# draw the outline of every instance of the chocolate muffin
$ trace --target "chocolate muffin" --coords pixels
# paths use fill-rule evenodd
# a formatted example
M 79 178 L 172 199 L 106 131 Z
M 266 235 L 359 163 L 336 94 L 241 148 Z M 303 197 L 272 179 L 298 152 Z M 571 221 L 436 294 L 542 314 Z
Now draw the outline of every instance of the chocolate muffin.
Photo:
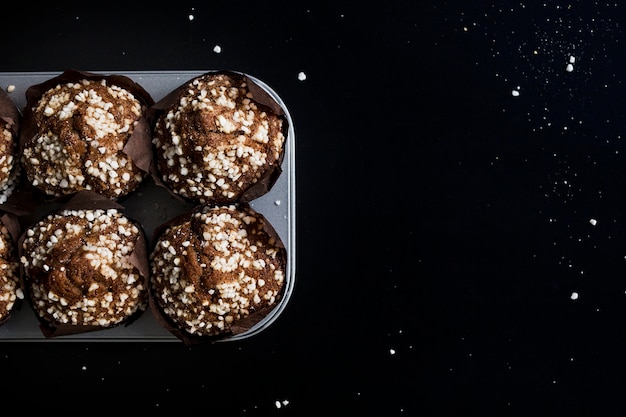
M 19 275 L 19 263 L 16 248 L 14 244 L 13 239 L 9 233 L 7 227 L 1 224 L 0 229 L 0 325 L 8 320 L 12 312 L 18 303 L 24 296 Z
M 22 162 L 28 182 L 48 196 L 61 197 L 82 190 L 91 190 L 113 199 L 126 195 L 135 190 L 145 177 L 147 172 L 139 168 L 124 149 L 144 115 L 147 104 L 128 89 L 114 83 L 115 78 L 86 76 L 71 82 L 59 78 L 59 83 L 43 90 L 39 98 L 28 110 L 28 120 L 32 126 L 22 139 Z
M 21 239 L 21 263 L 23 267 L 25 287 L 33 309 L 48 332 L 74 333 L 107 328 L 129 321 L 143 312 L 148 306 L 146 278 L 141 272 L 133 258 L 144 239 L 141 228 L 116 209 L 81 209 L 77 210 L 61 210 L 47 215 L 26 230 Z M 147 255 L 144 249 L 145 261 L 147 266 Z
M 157 178 L 176 195 L 199 204 L 226 204 L 243 201 L 249 201 L 267 192 L 280 174 L 281 163 L 284 156 L 287 122 L 283 112 L 267 93 L 245 76 L 234 72 L 221 71 L 202 74 L 194 78 L 157 103 L 154 119 L 153 143 L 155 147 Z
M 10 98 L 4 90 L 0 90 L 0 204 L 5 203 L 12 194 L 18 183 L 20 167 L 19 160 L 16 156 L 18 152 L 18 146 L 20 122 L 20 116 L 17 108 Z
M 156 239 L 150 256 L 151 268 L 150 283 L 151 301 L 157 316 L 162 315 L 167 328 L 180 338 L 222 337 L 243 332 L 251 327 L 276 306 L 284 291 L 286 268 L 286 251 L 273 229 L 263 216 L 246 205 L 213 206 L 203 206 L 191 214 L 173 221 Z

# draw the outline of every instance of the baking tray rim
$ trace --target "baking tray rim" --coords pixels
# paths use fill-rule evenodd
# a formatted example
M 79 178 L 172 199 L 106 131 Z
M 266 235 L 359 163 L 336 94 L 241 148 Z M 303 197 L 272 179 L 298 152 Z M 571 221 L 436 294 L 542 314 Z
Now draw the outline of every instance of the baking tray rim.
M 283 163 L 286 168 L 282 170 L 287 172 L 287 188 L 286 193 L 288 198 L 287 217 L 287 244 L 288 258 L 284 293 L 278 304 L 274 307 L 270 313 L 248 330 L 242 333 L 215 340 L 216 343 L 230 342 L 244 340 L 260 333 L 276 321 L 283 312 L 291 298 L 295 285 L 296 245 L 296 204 L 295 127 L 289 109 L 277 92 L 264 81 L 246 72 L 229 69 L 229 71 L 245 75 L 266 90 L 278 103 L 284 111 L 289 124 L 288 128 L 287 149 Z M 131 342 L 176 342 L 180 343 L 179 339 L 172 335 L 152 337 L 129 336 L 125 337 L 114 337 L 98 336 L 98 332 L 105 332 L 109 329 L 73 335 L 45 338 L 42 333 L 41 337 L 0 337 L 0 342 L 53 343 L 99 342 L 104 343 Z M 209 72 L 222 71 L 215 69 L 200 69 L 198 70 L 83 70 L 91 73 L 107 75 L 121 75 L 128 76 L 140 85 L 142 76 L 168 76 L 177 77 L 179 85 L 195 76 Z M 36 77 L 44 80 L 61 74 L 64 70 L 48 70 L 44 71 L 0 71 L 0 79 L 14 77 Z M 162 98 L 153 96 L 155 102 Z M 18 112 L 22 113 L 23 109 L 18 106 Z M 149 309 L 143 314 L 151 314 Z

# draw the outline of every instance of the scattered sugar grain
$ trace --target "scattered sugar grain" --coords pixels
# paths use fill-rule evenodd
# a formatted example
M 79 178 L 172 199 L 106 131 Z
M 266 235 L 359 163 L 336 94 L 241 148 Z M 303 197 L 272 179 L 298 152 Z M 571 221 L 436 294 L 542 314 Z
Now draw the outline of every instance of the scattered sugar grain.
M 592 226 L 596 226 L 597 224 L 597 220 L 593 218 L 592 217 L 589 221 L 589 222 Z
M 571 297 L 570 295 L 571 300 L 577 300 L 579 296 L 580 295 L 576 292 L 572 292 Z
M 219 54 L 220 52 L 221 54 L 221 46 L 219 45 L 215 45 L 213 49 L 214 52 Z
M 299 72 L 298 76 L 298 80 L 302 81 L 306 80 L 307 77 L 305 73 L 303 72 Z
M 10 93 L 14 91 L 15 91 L 15 85 L 8 85 L 6 89 L 6 91 Z
M 570 63 L 568 63 L 566 67 L 566 71 L 568 72 L 572 72 L 574 68 L 572 64 Z

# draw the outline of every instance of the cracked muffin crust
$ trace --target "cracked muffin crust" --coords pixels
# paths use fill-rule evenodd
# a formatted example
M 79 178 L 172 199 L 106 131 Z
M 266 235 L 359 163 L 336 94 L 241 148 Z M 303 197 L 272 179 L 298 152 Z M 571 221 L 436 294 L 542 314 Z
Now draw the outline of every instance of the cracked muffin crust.
M 156 118 L 153 136 L 156 158 L 156 169 L 160 180 L 174 193 L 188 200 L 203 204 L 227 204 L 239 201 L 250 188 L 258 184 L 274 170 L 279 169 L 284 153 L 287 124 L 285 118 L 255 98 L 248 79 L 235 73 L 216 72 L 203 74 L 189 81 L 178 93 L 175 100 Z
M 19 300 L 24 298 L 19 275 L 19 263 L 15 245 L 11 236 L 6 228 L 3 224 L 0 228 L 0 324 L 7 320 Z
M 32 110 L 37 132 L 23 144 L 22 164 L 29 183 L 49 196 L 58 197 L 74 193 L 81 190 L 92 190 L 110 198 L 116 198 L 126 195 L 135 190 L 147 174 L 136 166 L 130 156 L 123 151 L 145 109 L 140 100 L 128 90 L 103 80 L 83 79 L 77 82 L 61 83 L 45 91 Z
M 11 195 L 17 184 L 19 175 L 19 165 L 18 160 L 15 156 L 17 152 L 17 137 L 13 132 L 10 125 L 6 123 L 2 123 L 0 130 L 0 203 L 6 202 L 7 198 Z
M 159 235 L 150 256 L 151 268 L 150 290 L 152 302 L 156 303 L 159 311 L 178 329 L 195 337 L 228 335 L 249 316 L 264 309 L 273 308 L 282 297 L 286 271 L 286 251 L 272 231 L 263 216 L 248 207 L 231 205 L 213 207 L 205 206 L 192 214 L 184 221 L 176 222 Z
M 132 262 L 131 255 L 142 236 L 142 229 L 116 209 L 85 209 L 81 210 L 64 210 L 48 215 L 27 229 L 23 235 L 22 248 L 20 260 L 23 267 L 25 284 L 32 307 L 40 319 L 52 326 L 68 325 L 75 326 L 93 326 L 97 328 L 108 328 L 126 321 L 147 308 L 147 292 L 146 279 Z
M 5 203 L 18 184 L 20 168 L 19 159 L 17 156 L 18 150 L 20 116 L 18 111 L 11 99 L 3 90 L 0 90 L 0 203 Z

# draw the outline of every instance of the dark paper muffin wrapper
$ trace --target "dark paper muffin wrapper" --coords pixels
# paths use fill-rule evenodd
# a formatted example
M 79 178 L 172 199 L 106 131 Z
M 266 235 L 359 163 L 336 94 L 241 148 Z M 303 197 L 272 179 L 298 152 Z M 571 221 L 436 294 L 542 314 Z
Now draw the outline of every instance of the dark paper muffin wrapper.
M 203 344 L 211 344 L 223 339 L 246 332 L 253 328 L 256 324 L 265 318 L 278 305 L 280 300 L 284 295 L 285 290 L 283 286 L 275 303 L 255 311 L 246 317 L 235 322 L 229 326 L 229 330 L 220 335 L 208 336 L 196 336 L 178 328 L 163 312 L 159 304 L 155 299 L 154 292 L 150 281 L 148 286 L 149 302 L 149 307 L 157 322 L 181 341 L 184 345 L 189 346 Z M 219 205 L 210 205 L 199 205 L 163 223 L 154 230 L 151 251 L 153 250 L 161 235 L 167 231 L 170 227 L 183 223 L 191 218 L 193 214 L 206 208 L 217 207 Z M 263 220 L 264 224 L 263 230 L 275 240 L 275 246 L 281 250 L 283 259 L 287 263 L 287 253 L 283 243 L 275 229 L 267 219 L 261 213 L 257 212 L 252 209 L 259 218 Z M 219 206 L 230 206 L 232 205 L 240 209 L 251 209 L 250 205 L 246 202 L 239 202 L 241 203 L 220 205 Z
M 283 122 L 283 133 L 286 139 L 288 135 L 289 123 L 284 110 L 264 89 L 248 77 L 243 74 L 234 71 L 224 70 L 208 71 L 203 74 L 189 79 L 180 85 L 151 106 L 147 111 L 147 118 L 151 127 L 154 128 L 158 118 L 176 101 L 179 95 L 192 80 L 208 74 L 225 74 L 237 78 L 244 79 L 252 96 L 252 100 L 259 104 L 268 108 L 280 117 Z M 256 182 L 247 189 L 236 202 L 249 202 L 267 193 L 273 186 L 282 172 L 282 163 L 284 159 L 285 149 L 272 167 Z M 192 202 L 197 202 L 197 200 L 184 197 L 172 191 L 162 180 L 158 171 L 156 160 L 156 155 L 153 155 L 153 162 L 150 168 L 150 174 L 154 182 L 158 185 L 164 188 L 174 197 L 182 201 Z M 152 153 L 157 153 L 154 149 Z
M 0 223 L 6 227 L 13 242 L 15 260 L 19 262 L 19 257 L 17 253 L 17 244 L 21 230 L 21 226 L 19 220 L 19 216 L 23 215 L 28 211 L 23 208 L 28 206 L 17 203 L 14 196 L 16 193 L 12 192 L 4 203 L 0 204 Z M 19 110 L 5 90 L 0 89 L 0 120 L 2 120 L 3 124 L 7 125 L 16 141 L 19 137 L 22 119 Z M 23 301 L 22 299 L 17 298 L 10 313 L 4 319 L 0 320 L 0 325 L 6 323 L 11 317 L 14 312 L 19 310 Z M 20 281 L 19 285 L 22 290 L 25 290 L 20 276 Z M 16 164 L 20 163 L 16 155 L 14 162 Z
M 18 242 L 21 231 L 20 223 L 18 217 L 14 214 L 10 212 L 3 212 L 0 206 L 0 224 L 6 226 L 13 244 L 13 254 L 15 262 L 19 262 Z M 0 320 L 0 326 L 9 321 L 13 314 L 21 309 L 22 304 L 25 300 L 17 298 L 11 310 L 7 316 Z M 25 295 L 24 283 L 21 275 L 20 274 L 18 287 L 19 287 Z M 19 274 L 19 264 L 18 267 L 18 271 L 15 272 Z
M 2 89 L 0 89 L 0 120 L 9 126 L 9 128 L 16 142 L 15 144 L 16 154 L 19 147 L 19 137 L 22 127 L 22 117 L 18 108 L 8 94 Z M 24 215 L 28 209 L 29 205 L 25 204 L 16 197 L 17 191 L 11 190 L 7 197 L 6 201 L 0 205 L 0 210 L 8 211 L 18 215 Z M 14 175 L 16 175 L 16 180 L 19 181 L 20 167 L 19 155 L 14 155 Z M 0 192 L 4 192 L 8 190 L 0 190 Z
M 85 190 L 74 193 L 63 206 L 44 215 L 40 219 L 36 219 L 30 226 L 25 228 L 19 237 L 17 245 L 18 251 L 18 259 L 22 257 L 23 250 L 22 245 L 26 235 L 26 230 L 37 223 L 48 215 L 58 213 L 64 210 L 75 210 L 116 209 L 123 213 L 124 206 L 106 197 L 92 191 Z M 147 310 L 148 306 L 143 309 L 139 309 L 119 323 L 107 327 L 87 325 L 76 325 L 61 323 L 52 323 L 39 316 L 33 307 L 33 311 L 40 323 L 40 329 L 43 335 L 47 338 L 104 330 L 120 326 L 128 326 L 140 317 Z M 143 278 L 145 288 L 148 288 L 149 274 L 148 248 L 145 233 L 140 223 L 124 214 L 128 220 L 137 226 L 140 232 L 133 251 L 129 257 L 129 261 L 136 267 Z M 20 276 L 23 284 L 25 295 L 25 300 L 32 302 L 29 292 L 28 280 L 22 265 L 20 265 Z
M 71 69 L 67 69 L 60 74 L 41 83 L 30 86 L 25 92 L 26 104 L 22 112 L 21 128 L 19 134 L 19 143 L 20 155 L 25 145 L 29 141 L 37 134 L 38 130 L 33 114 L 33 109 L 46 91 L 60 84 L 73 83 L 86 79 L 93 81 L 106 80 L 108 85 L 115 85 L 125 89 L 134 95 L 142 104 L 144 111 L 123 149 L 123 151 L 147 177 L 150 173 L 152 162 L 152 131 L 145 112 L 154 104 L 154 100 L 148 92 L 139 84 L 127 76 L 119 74 L 105 74 Z M 46 201 L 65 201 L 72 196 L 55 197 L 48 195 L 32 186 L 26 186 L 40 199 Z
M 13 203 L 12 200 L 7 199 L 6 203 L 0 204 L 0 223 L 6 227 L 13 242 L 15 260 L 19 261 L 17 249 L 19 236 L 21 232 L 21 228 L 18 216 L 24 214 L 25 212 L 21 205 Z M 13 136 L 17 141 L 21 127 L 21 116 L 18 109 L 10 97 L 4 90 L 0 89 L 0 120 L 7 125 Z M 9 314 L 0 321 L 0 326 L 9 321 L 15 311 L 19 311 L 24 300 L 17 298 Z M 19 287 L 24 291 L 23 281 L 20 276 Z M 15 164 L 19 163 L 16 157 Z

